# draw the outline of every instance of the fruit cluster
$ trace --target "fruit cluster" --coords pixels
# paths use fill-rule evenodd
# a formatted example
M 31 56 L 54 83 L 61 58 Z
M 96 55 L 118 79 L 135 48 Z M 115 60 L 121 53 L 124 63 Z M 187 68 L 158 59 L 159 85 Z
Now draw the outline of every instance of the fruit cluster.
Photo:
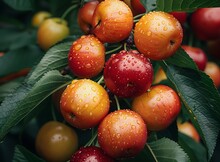
M 201 71 L 207 72 L 213 80 L 216 86 L 217 88 L 220 84 L 219 78 L 213 79 L 209 71 L 214 65 L 208 62 L 208 58 L 202 49 L 182 44 L 184 35 L 183 24 L 185 23 L 187 14 L 184 12 L 176 12 L 168 13 L 160 11 L 147 11 L 138 0 L 131 0 L 129 4 L 124 1 L 116 0 L 112 0 L 98 1 L 94 0 L 85 3 L 80 9 L 78 13 L 78 25 L 85 34 L 73 41 L 68 54 L 68 67 L 72 76 L 76 78 L 64 89 L 60 97 L 60 112 L 67 123 L 77 129 L 85 130 L 91 128 L 97 131 L 92 142 L 78 150 L 78 140 L 74 132 L 70 132 L 70 136 L 74 136 L 75 144 L 71 148 L 63 160 L 70 160 L 71 162 L 86 161 L 85 159 L 101 161 L 112 161 L 136 156 L 144 147 L 151 131 L 161 131 L 169 127 L 177 118 L 181 110 L 181 100 L 175 89 L 166 85 L 160 84 L 162 74 L 158 72 L 163 73 L 163 79 L 167 79 L 161 67 L 154 77 L 154 68 L 151 62 L 164 60 L 173 56 L 181 46 L 189 56 L 190 56 Z M 39 27 L 38 34 L 38 42 L 42 49 L 46 50 L 53 45 L 66 37 L 69 33 L 66 22 L 62 19 L 54 18 L 45 20 Z M 52 23 L 56 23 L 50 26 L 56 28 L 55 24 L 62 25 L 62 34 L 54 30 L 45 34 L 44 28 Z M 196 33 L 200 39 L 205 39 L 213 38 L 216 34 L 212 35 L 201 31 L 202 35 Z M 38 141 L 37 150 L 39 154 L 47 160 L 51 161 L 45 154 Z M 117 43 L 124 44 L 117 48 L 112 51 L 107 51 L 106 46 L 115 44 Z M 131 104 L 120 106 L 119 100 L 131 101 Z M 199 9 L 192 17 L 192 23 L 197 15 L 201 14 Z M 41 140 L 42 134 L 39 132 L 37 140 Z M 91 146 L 93 142 L 97 139 L 96 146 Z M 62 140 L 66 141 L 65 137 L 54 137 L 55 138 L 63 138 Z M 197 141 L 199 142 L 199 136 L 197 133 Z M 55 155 L 62 159 L 59 154 Z M 178 124 L 179 129 L 181 130 L 180 124 Z M 196 29 L 196 24 L 192 26 Z M 65 126 L 60 126 L 59 130 Z M 54 38 L 46 36 L 47 34 Z

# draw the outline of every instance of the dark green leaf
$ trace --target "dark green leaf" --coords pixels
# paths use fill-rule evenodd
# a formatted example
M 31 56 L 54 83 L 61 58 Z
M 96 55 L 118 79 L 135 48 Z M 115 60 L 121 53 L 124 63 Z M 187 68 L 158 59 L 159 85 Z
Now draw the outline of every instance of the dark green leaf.
M 169 62 L 163 61 L 163 67 L 165 71 L 167 76 L 174 86 L 178 93 L 188 113 L 191 120 L 196 127 L 204 142 L 208 148 L 209 158 L 211 158 L 215 147 L 220 125 L 220 111 L 219 107 L 220 103 L 220 96 L 211 79 L 204 73 L 195 69 L 185 68 L 182 66 L 176 66 Z M 185 67 L 190 64 L 191 64 L 192 60 L 185 60 Z
M 179 143 L 180 145 L 188 155 L 190 158 L 191 162 L 208 162 L 207 153 L 205 148 L 202 144 L 197 142 L 190 137 L 181 133 L 179 133 Z
M 36 65 L 37 61 L 38 63 L 43 56 L 43 55 L 42 51 L 35 45 L 30 45 L 32 46 L 29 46 L 21 48 L 14 50 L 8 51 L 10 52 L 5 53 L 5 55 L 0 58 L 0 66 L 1 64 L 0 73 L 0 77 L 2 77 L 12 73 L 15 73 L 21 70 L 26 68 L 30 68 Z
M 0 128 L 1 126 L 0 135 L 0 139 L 2 139 L 9 131 L 9 130 L 30 114 L 36 107 L 50 95 L 54 92 L 61 87 L 66 85 L 68 82 L 72 80 L 72 78 L 67 76 L 63 76 L 57 71 L 51 71 L 47 73 L 36 83 L 35 83 L 33 87 L 26 88 L 22 86 L 12 97 L 6 98 L 0 108 L 2 112 L 0 115 Z
M 148 154 L 152 154 L 150 155 L 146 155 L 146 157 L 150 156 L 154 158 L 154 160 L 152 161 L 159 162 L 189 162 L 189 159 L 187 155 L 179 145 L 175 142 L 167 138 L 163 138 L 156 141 L 152 142 L 147 145 L 147 150 Z M 146 160 L 147 162 L 147 159 Z
M 157 0 L 157 10 L 168 12 L 175 11 L 192 11 L 198 8 L 207 7 L 219 7 L 220 5 L 220 1 L 218 0 L 211 0 L 213 1 L 207 0 Z
M 71 44 L 73 43 L 71 42 L 64 42 L 66 43 L 61 43 L 56 45 L 49 49 L 45 55 L 41 60 L 36 67 L 31 73 L 27 81 L 28 84 L 33 84 L 41 78 L 43 74 L 47 72 L 55 69 L 60 70 L 65 67 L 67 66 L 68 62 L 67 58 Z
M 13 159 L 13 162 L 43 162 L 45 161 L 41 159 L 27 149 L 23 146 L 19 145 L 18 144 L 15 148 Z
M 16 10 L 23 11 L 33 10 L 34 8 L 34 4 L 35 0 L 3 0 L 4 2 L 12 8 Z

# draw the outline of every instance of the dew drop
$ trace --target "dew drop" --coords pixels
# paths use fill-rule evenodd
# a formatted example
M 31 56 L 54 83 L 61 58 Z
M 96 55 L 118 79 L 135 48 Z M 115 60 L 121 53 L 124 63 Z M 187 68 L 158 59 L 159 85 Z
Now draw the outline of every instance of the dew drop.
M 78 44 L 74 46 L 75 51 L 76 50 L 80 50 L 82 47 L 82 45 Z
M 89 63 L 84 66 L 87 68 L 91 68 L 91 64 Z

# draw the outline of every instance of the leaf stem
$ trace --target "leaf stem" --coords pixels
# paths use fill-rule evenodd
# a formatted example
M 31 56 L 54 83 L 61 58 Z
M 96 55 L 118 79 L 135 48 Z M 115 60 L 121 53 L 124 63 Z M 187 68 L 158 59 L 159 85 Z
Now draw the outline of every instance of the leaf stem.
M 102 74 L 101 78 L 96 82 L 99 84 L 101 84 L 104 79 L 104 76 Z
M 61 19 L 65 19 L 66 16 L 74 9 L 79 5 L 77 4 L 75 4 L 73 5 L 66 10 L 61 17 Z
M 141 13 L 143 14 L 139 14 L 133 17 L 134 20 L 138 19 L 146 14 L 147 13 Z

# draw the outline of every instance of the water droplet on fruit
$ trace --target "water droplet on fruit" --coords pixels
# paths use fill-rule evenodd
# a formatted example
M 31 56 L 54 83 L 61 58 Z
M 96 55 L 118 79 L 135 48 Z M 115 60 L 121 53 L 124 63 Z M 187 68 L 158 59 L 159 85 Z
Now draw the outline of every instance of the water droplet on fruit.
M 122 11 L 119 11 L 118 14 L 121 15 L 122 13 Z
M 76 50 L 80 50 L 82 47 L 82 45 L 78 44 L 74 46 L 75 51 Z
M 88 104 L 85 104 L 85 108 L 88 108 Z
M 162 99 L 158 97 L 156 100 L 159 101 Z
M 90 65 L 89 63 L 84 66 L 87 68 L 91 68 L 91 63 Z
M 118 133 L 116 137 L 119 139 L 120 138 L 120 134 Z
M 96 102 L 97 101 L 97 97 L 93 97 L 93 101 Z
M 96 45 L 92 42 L 89 44 L 92 46 Z
M 89 115 L 92 116 L 93 114 L 94 113 L 90 112 Z
M 86 50 L 89 50 L 89 47 L 86 47 Z
M 69 57 L 70 62 L 72 59 L 72 57 Z
M 164 31 L 168 31 L 166 30 L 168 29 L 165 25 L 163 29 Z

